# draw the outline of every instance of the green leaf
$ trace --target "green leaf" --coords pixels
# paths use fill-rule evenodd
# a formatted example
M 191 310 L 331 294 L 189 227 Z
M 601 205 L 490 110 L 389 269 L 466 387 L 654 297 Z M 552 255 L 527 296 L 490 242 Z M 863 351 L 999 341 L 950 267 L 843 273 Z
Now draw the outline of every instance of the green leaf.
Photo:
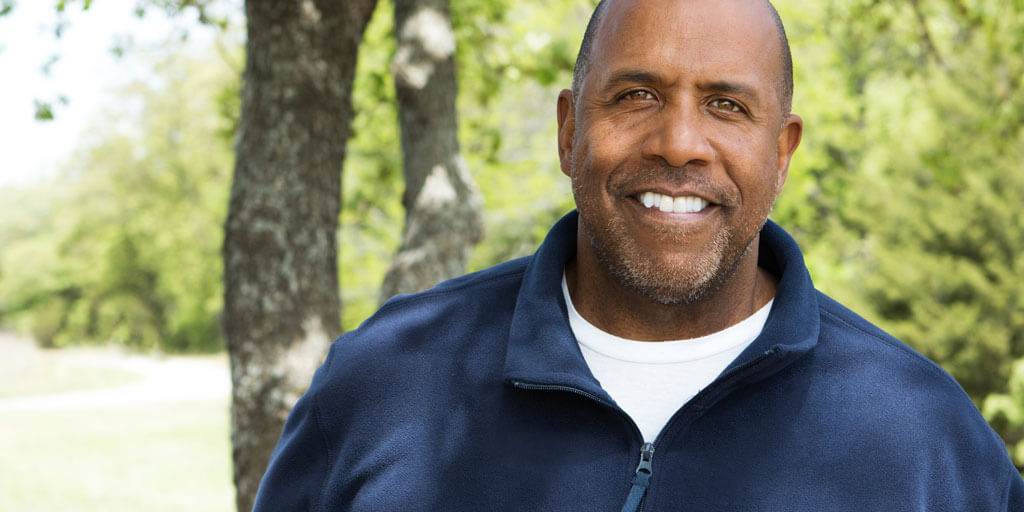
M 34 105 L 35 109 L 34 118 L 39 121 L 52 121 L 54 118 L 54 114 L 50 103 L 38 100 L 34 100 Z

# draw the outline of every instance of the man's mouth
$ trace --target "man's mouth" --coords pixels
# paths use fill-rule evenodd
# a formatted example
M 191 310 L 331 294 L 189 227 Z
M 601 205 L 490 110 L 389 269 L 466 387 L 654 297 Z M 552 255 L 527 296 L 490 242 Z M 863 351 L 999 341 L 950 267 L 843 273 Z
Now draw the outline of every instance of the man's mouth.
M 701 211 L 708 207 L 711 203 L 705 199 L 695 196 L 671 196 L 662 194 L 655 192 L 643 192 L 634 197 L 647 208 L 653 208 L 665 213 L 696 213 Z

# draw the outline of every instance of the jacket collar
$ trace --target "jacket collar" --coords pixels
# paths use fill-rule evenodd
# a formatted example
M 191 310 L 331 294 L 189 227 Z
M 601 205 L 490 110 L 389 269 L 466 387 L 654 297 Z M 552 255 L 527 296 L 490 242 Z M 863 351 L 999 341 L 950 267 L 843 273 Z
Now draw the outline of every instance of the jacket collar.
M 557 222 L 526 267 L 511 324 L 504 373 L 504 380 L 543 385 L 571 387 L 610 400 L 590 371 L 569 325 L 567 309 L 562 295 L 561 280 L 566 262 L 575 255 L 578 213 L 574 210 Z M 769 220 L 761 230 L 759 265 L 774 273 L 780 280 L 771 312 L 762 333 L 725 371 L 744 365 L 754 360 L 770 356 L 774 362 L 760 365 L 758 374 L 773 373 L 812 348 L 817 343 L 819 328 L 817 297 L 797 243 L 780 227 Z

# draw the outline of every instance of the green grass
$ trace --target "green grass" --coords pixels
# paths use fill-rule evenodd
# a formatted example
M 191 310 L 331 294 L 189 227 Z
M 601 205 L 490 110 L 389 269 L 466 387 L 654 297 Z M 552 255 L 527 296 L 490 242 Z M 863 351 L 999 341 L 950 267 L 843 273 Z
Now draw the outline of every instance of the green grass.
M 26 512 L 101 511 L 108 512 L 161 511 L 234 512 L 229 436 L 229 412 L 227 400 L 106 409 L 90 411 L 4 413 L 0 426 L 0 503 L 0 510 Z
M 25 357 L 12 357 L 0 361 L 0 398 L 4 398 L 119 386 L 131 383 L 142 379 L 141 375 L 125 370 L 110 368 L 97 368 L 78 362 L 73 358 L 63 357 L 48 350 Z

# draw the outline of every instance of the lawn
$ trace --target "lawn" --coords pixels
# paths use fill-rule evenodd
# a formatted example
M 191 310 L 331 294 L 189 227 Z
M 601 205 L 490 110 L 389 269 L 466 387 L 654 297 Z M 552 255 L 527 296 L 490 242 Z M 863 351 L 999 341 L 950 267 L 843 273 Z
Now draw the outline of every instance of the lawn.
M 208 401 L 89 411 L 4 413 L 0 426 L 0 502 L 0 510 L 27 512 L 86 511 L 192 511 L 229 512 L 234 510 L 231 477 L 228 409 L 226 401 Z
M 110 387 L 127 384 L 141 380 L 142 376 L 136 373 L 116 368 L 94 366 L 75 357 L 63 355 L 57 349 L 44 351 L 25 351 L 0 360 L 0 398 L 33 395 Z
M 39 512 L 111 512 L 162 511 L 234 512 L 228 397 L 212 399 L 103 407 L 48 410 L 4 410 L 0 399 L 0 511 Z M 73 351 L 43 355 L 26 350 L 0 365 L 0 387 L 7 396 L 33 396 L 46 400 L 45 393 L 127 385 L 144 377 L 124 369 L 91 366 L 88 354 L 81 358 Z

